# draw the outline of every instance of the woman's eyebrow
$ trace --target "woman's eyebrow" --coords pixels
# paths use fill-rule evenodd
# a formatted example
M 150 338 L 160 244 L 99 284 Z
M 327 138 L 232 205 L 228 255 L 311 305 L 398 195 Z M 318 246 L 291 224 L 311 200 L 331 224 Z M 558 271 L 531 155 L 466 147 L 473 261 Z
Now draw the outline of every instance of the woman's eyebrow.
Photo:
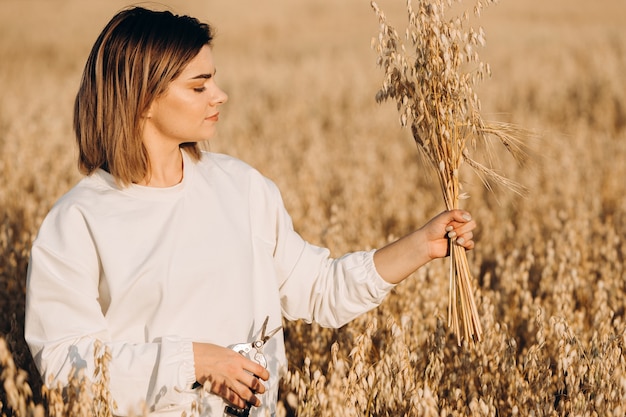
M 199 79 L 209 79 L 213 77 L 216 73 L 216 70 L 214 70 L 213 73 L 201 74 L 191 78 L 192 80 Z

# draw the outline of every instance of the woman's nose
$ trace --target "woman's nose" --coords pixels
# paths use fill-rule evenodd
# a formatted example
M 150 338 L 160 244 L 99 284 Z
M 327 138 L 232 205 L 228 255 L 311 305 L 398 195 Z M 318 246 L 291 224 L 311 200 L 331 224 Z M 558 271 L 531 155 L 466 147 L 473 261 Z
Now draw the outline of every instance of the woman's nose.
M 216 85 L 212 96 L 211 103 L 213 106 L 223 104 L 228 101 L 228 95 L 220 88 Z

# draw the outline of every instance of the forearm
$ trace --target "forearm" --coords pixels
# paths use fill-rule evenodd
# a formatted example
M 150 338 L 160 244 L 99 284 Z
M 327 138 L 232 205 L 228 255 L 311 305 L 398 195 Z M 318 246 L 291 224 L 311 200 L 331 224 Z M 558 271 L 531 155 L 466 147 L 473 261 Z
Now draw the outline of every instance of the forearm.
M 374 264 L 381 277 L 389 283 L 396 284 L 405 279 L 422 266 L 434 259 L 445 257 L 451 244 L 459 245 L 470 251 L 474 247 L 473 232 L 476 225 L 469 213 L 462 210 L 444 211 L 432 219 L 420 229 L 378 250 L 374 255 Z
M 405 279 L 419 268 L 433 259 L 429 253 L 428 242 L 423 231 L 420 229 L 377 250 L 374 254 L 374 263 L 379 274 L 386 281 L 392 284 L 397 284 Z

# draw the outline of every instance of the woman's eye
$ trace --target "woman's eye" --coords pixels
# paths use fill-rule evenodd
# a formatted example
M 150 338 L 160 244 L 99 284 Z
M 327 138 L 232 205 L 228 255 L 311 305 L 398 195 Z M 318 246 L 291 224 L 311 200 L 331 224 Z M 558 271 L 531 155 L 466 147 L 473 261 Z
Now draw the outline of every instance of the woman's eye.
M 206 89 L 206 87 L 202 86 L 204 87 L 197 87 L 193 89 L 195 92 L 200 93 L 204 92 Z

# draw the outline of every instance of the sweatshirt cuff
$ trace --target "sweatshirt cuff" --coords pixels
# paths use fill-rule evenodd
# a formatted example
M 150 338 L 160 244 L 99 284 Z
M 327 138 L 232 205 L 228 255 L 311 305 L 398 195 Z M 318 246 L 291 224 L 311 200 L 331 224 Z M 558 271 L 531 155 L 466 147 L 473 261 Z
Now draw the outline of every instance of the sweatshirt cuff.
M 380 299 L 384 298 L 397 284 L 393 284 L 388 282 L 379 274 L 377 270 L 373 259 L 376 249 L 364 252 L 364 265 L 367 272 L 367 276 L 371 278 L 371 284 L 373 287 L 375 293 L 379 295 Z
M 195 374 L 195 365 L 193 351 L 193 342 L 189 339 L 181 339 L 173 337 L 164 337 L 162 340 L 161 355 L 161 366 L 171 370 L 163 373 L 174 376 L 172 382 L 175 388 L 181 391 L 189 389 L 194 383 L 196 379 Z
M 195 381 L 195 366 L 194 362 L 192 341 L 189 339 L 183 339 L 176 337 L 166 336 L 161 339 L 159 356 L 157 361 L 156 376 L 153 387 L 146 400 L 151 412 L 159 411 L 176 404 L 181 404 Z

